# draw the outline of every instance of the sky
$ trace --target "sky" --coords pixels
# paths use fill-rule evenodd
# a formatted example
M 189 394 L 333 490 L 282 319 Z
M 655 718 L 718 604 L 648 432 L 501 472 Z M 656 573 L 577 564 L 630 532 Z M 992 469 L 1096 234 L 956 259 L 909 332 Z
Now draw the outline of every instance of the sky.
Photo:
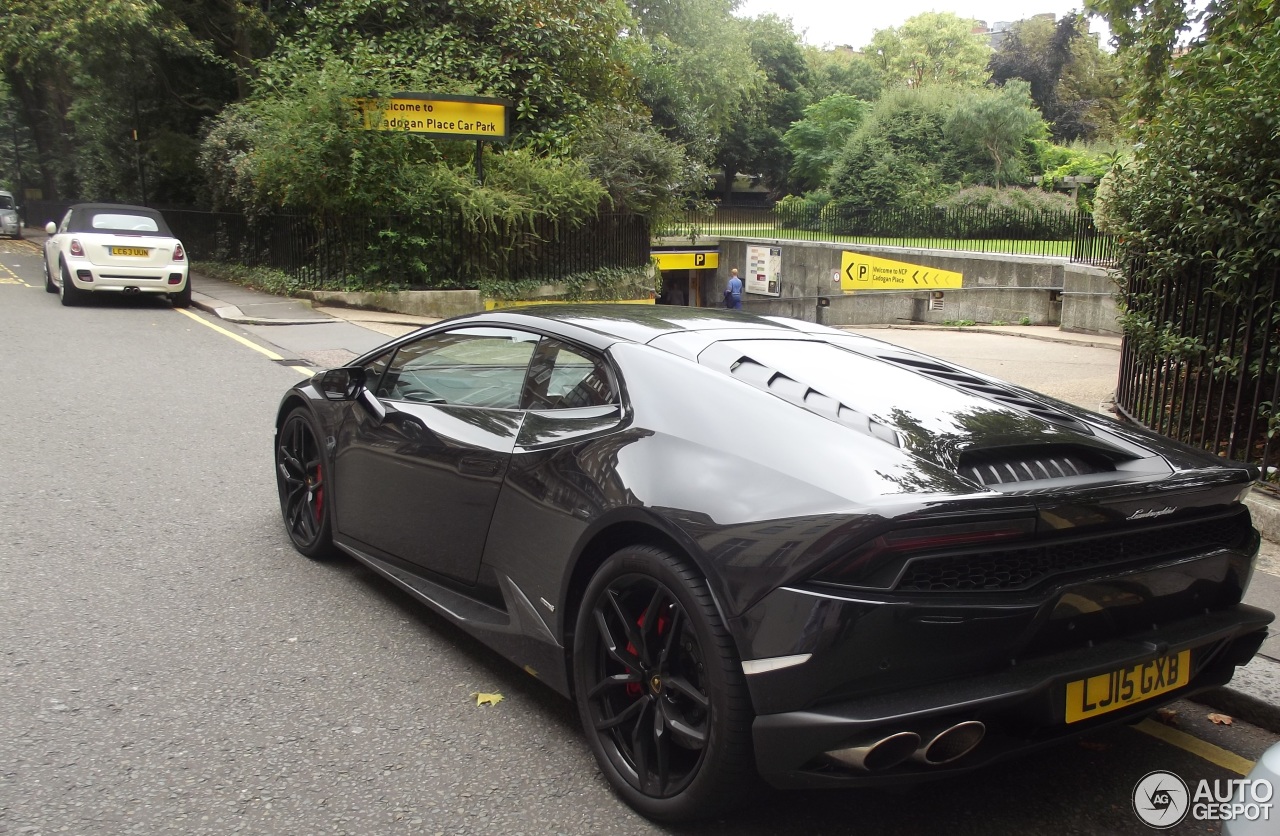
M 791 18 L 796 32 L 803 32 L 807 43 L 817 46 L 848 44 L 856 49 L 868 45 L 875 30 L 899 26 L 907 19 L 923 12 L 952 12 L 962 17 L 986 21 L 989 26 L 1000 21 L 1015 21 L 1043 12 L 1054 12 L 1058 17 L 1083 7 L 1081 0 L 937 0 L 886 0 L 882 3 L 865 0 L 745 0 L 735 13 L 739 16 L 748 17 L 770 14 Z M 1106 48 L 1107 32 L 1105 22 L 1095 17 L 1090 20 L 1092 32 L 1103 33 L 1102 44 Z

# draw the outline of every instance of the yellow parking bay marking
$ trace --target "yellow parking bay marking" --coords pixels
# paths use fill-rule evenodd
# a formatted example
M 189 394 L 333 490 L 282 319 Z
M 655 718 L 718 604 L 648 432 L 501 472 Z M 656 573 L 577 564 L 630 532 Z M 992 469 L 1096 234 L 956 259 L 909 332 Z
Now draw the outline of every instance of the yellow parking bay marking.
M 1137 730 L 1197 756 L 1227 770 L 1242 775 L 1248 775 L 1255 762 L 1189 734 L 1149 719 L 1145 719 L 1132 727 Z
M 0 264 L 0 268 L 3 272 L 3 275 L 0 275 L 0 284 L 15 284 L 27 287 L 34 287 L 34 285 L 30 285 L 21 279 L 6 265 Z

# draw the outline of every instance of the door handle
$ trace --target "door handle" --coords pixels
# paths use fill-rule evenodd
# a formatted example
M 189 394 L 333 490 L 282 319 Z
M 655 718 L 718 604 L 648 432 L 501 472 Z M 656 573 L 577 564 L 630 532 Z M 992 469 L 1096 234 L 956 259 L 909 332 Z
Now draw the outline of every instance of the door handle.
M 499 470 L 499 463 L 491 459 L 475 457 L 464 457 L 459 462 L 459 470 L 462 474 L 486 477 L 495 476 Z

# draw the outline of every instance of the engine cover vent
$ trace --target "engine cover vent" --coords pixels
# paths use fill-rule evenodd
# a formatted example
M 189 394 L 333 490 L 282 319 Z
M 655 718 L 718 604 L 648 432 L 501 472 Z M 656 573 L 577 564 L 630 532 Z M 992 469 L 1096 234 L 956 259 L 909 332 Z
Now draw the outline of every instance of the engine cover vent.
M 950 385 L 965 391 L 1029 413 L 1041 419 L 1077 432 L 1093 434 L 1088 425 L 1062 411 L 991 382 L 983 380 L 962 370 L 910 357 L 889 354 L 881 355 L 877 359 L 909 369 L 930 378 Z
M 1058 479 L 1114 471 L 1114 466 L 1106 461 L 1073 453 L 1027 455 L 1003 458 L 991 458 L 978 461 L 962 461 L 958 471 L 959 475 L 982 486 L 1000 485 L 1021 482 Z

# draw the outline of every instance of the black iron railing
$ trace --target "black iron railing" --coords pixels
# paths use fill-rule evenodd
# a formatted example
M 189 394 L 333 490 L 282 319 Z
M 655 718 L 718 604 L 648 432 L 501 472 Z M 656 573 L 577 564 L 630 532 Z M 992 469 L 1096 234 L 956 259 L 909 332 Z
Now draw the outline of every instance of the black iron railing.
M 1114 262 L 1112 239 L 1097 232 L 1088 213 L 1041 210 L 981 209 L 845 209 L 828 206 L 821 209 L 787 207 L 781 204 L 772 208 L 720 207 L 710 211 L 690 211 L 664 225 L 656 234 L 673 237 L 759 237 L 997 253 L 1069 257 L 1074 261 L 1108 266 Z
M 561 223 L 543 218 L 527 223 L 476 229 L 464 223 L 460 215 L 426 219 L 401 216 L 333 216 L 274 215 L 252 218 L 241 214 L 170 210 L 164 215 L 195 260 L 233 261 L 251 266 L 271 267 L 293 276 L 302 286 L 317 289 L 370 282 L 425 288 L 475 288 L 480 281 L 556 280 L 572 274 L 612 267 L 633 268 L 648 265 L 650 232 L 643 217 L 607 213 L 578 223 Z
M 1130 320 L 1123 346 L 1116 405 L 1129 419 L 1161 434 L 1219 455 L 1260 466 L 1264 482 L 1277 482 L 1280 448 L 1276 438 L 1280 425 L 1280 307 L 1276 304 L 1280 276 L 1273 270 L 1260 272 L 1258 287 L 1245 293 L 1225 293 L 1215 281 L 1213 264 L 1203 263 L 1186 267 L 1176 281 L 1154 281 L 1140 263 L 1126 266 L 1126 306 Z

